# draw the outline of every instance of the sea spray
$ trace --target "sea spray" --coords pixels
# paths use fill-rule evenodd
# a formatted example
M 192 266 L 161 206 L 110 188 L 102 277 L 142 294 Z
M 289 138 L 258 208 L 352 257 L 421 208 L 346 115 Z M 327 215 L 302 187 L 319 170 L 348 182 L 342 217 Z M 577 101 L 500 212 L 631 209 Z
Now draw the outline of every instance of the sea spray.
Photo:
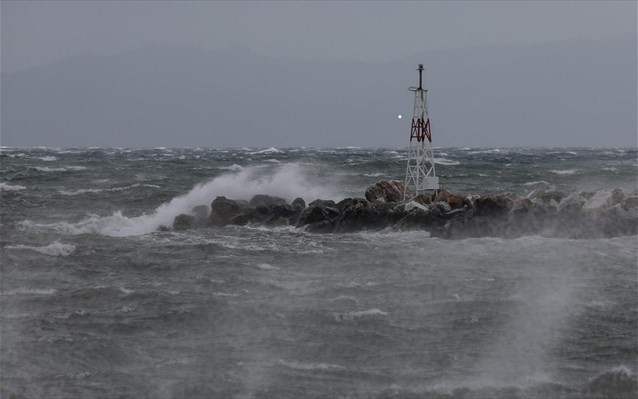
M 124 216 L 120 210 L 109 216 L 92 215 L 77 223 L 60 222 L 52 224 L 40 224 L 29 221 L 22 222 L 21 226 L 30 227 L 48 228 L 68 234 L 81 234 L 88 233 L 119 237 L 141 235 L 153 232 L 162 226 L 171 226 L 175 217 L 183 213 L 191 213 L 192 209 L 199 205 L 208 205 L 217 196 L 225 196 L 229 198 L 247 200 L 258 193 L 281 197 L 290 200 L 300 196 L 310 200 L 318 198 L 326 199 L 339 199 L 338 194 L 330 188 L 314 183 L 303 168 L 296 164 L 283 164 L 272 173 L 257 167 L 245 168 L 236 173 L 224 174 L 204 183 L 198 184 L 187 193 L 159 206 L 154 212 L 135 217 Z M 92 189 L 61 193 L 65 195 L 75 195 L 91 192 L 96 193 L 99 189 Z M 137 185 L 125 187 L 117 187 L 108 191 L 121 190 L 138 186 Z

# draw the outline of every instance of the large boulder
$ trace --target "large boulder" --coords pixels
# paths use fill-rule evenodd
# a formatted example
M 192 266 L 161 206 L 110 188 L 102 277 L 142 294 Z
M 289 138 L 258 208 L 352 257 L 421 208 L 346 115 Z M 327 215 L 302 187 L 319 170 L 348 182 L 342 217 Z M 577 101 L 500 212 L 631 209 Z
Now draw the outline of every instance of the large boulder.
M 217 226 L 224 226 L 230 223 L 230 220 L 244 211 L 248 209 L 247 205 L 240 202 L 228 199 L 223 196 L 219 196 L 212 202 L 211 207 L 212 210 L 210 218 L 210 224 Z
M 472 207 L 471 202 L 464 196 L 452 193 L 446 189 L 442 189 L 437 193 L 435 197 L 434 202 L 445 202 L 449 204 L 452 209 L 458 209 L 466 207 Z
M 473 205 L 475 212 L 475 216 L 482 217 L 480 216 L 495 217 L 503 217 L 507 216 L 512 206 L 513 202 L 511 199 L 504 195 L 488 195 L 479 197 L 475 200 Z
M 400 180 L 394 180 L 388 181 L 382 180 L 367 188 L 365 194 L 366 199 L 371 202 L 399 202 L 403 201 L 405 192 L 405 198 L 412 198 L 412 193 L 406 189 L 404 182 Z
M 185 230 L 193 228 L 198 226 L 198 221 L 196 217 L 192 215 L 186 214 L 181 214 L 174 218 L 173 227 L 174 230 Z
M 336 231 L 341 232 L 351 232 L 355 231 L 366 230 L 378 223 L 381 215 L 378 210 L 373 207 L 368 200 L 357 198 L 353 199 L 349 198 L 337 204 L 337 209 L 340 210 L 339 214 L 335 221 Z
M 254 196 L 249 202 L 250 206 L 255 207 L 262 206 L 266 206 L 271 208 L 278 205 L 286 205 L 287 203 L 283 198 L 261 194 Z
M 584 205 L 588 200 L 579 193 L 572 193 L 566 197 L 561 200 L 558 206 L 558 212 L 563 216 L 575 216 L 579 214 Z
M 327 221 L 331 223 L 338 216 L 339 212 L 335 207 L 325 206 L 309 206 L 302 212 L 297 222 L 296 226 L 301 227 L 318 222 Z
M 304 209 L 306 208 L 306 204 L 302 197 L 298 197 L 293 200 L 293 201 L 291 205 L 294 209 L 300 212 Z
M 556 204 L 560 203 L 567 195 L 567 194 L 561 191 L 554 190 L 550 190 L 546 191 L 546 190 L 541 189 L 533 192 L 527 197 L 535 203 L 540 203 L 549 206 L 551 201 L 555 201 Z

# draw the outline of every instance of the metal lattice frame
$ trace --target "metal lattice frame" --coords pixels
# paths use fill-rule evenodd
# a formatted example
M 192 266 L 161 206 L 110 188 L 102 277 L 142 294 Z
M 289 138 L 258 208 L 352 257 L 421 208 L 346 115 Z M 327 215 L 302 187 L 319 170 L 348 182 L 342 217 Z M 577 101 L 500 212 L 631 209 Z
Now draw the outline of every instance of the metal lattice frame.
M 419 88 L 412 87 L 408 89 L 415 92 L 414 110 L 411 129 L 410 144 L 408 151 L 408 159 L 406 169 L 405 188 L 403 198 L 405 202 L 408 188 L 416 195 L 428 190 L 439 190 L 439 181 L 435 173 L 435 168 L 433 152 L 431 141 L 430 121 L 427 106 L 427 90 L 422 88 L 422 79 L 423 65 L 419 63 Z

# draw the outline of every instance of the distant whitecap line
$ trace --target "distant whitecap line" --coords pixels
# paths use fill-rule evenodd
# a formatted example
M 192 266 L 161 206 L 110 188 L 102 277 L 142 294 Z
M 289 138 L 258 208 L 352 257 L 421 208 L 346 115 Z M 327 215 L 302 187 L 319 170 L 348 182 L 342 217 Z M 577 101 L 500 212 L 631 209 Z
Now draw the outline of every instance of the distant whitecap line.
M 76 251 L 76 246 L 71 244 L 64 244 L 57 241 L 53 243 L 46 246 L 32 246 L 22 245 L 6 246 L 5 249 L 24 250 L 31 250 L 43 254 L 51 256 L 67 256 L 71 254 Z
M 0 184 L 0 191 L 17 191 L 26 189 L 27 187 L 19 185 L 11 185 L 3 182 L 1 183 Z
M 444 158 L 436 158 L 435 156 L 434 161 L 435 165 L 436 164 L 452 166 L 453 165 L 460 165 L 460 163 L 459 161 L 451 160 Z
M 549 186 L 551 184 L 546 181 L 532 181 L 530 182 L 525 183 L 522 185 L 526 186 L 541 185 L 545 185 Z
M 352 321 L 361 318 L 365 318 L 384 317 L 388 315 L 388 313 L 377 308 L 372 308 L 374 309 L 370 309 L 359 311 L 355 311 L 343 313 L 334 313 L 334 317 L 336 321 Z
M 137 183 L 132 185 L 121 187 L 116 187 L 105 189 L 89 189 L 67 190 L 59 190 L 58 192 L 63 195 L 72 196 L 85 194 L 90 193 L 111 192 L 122 191 L 135 188 L 142 187 L 153 188 L 158 189 L 162 187 L 156 185 L 150 184 L 141 184 Z
M 550 172 L 559 175 L 571 175 L 576 173 L 577 171 L 578 173 L 578 169 L 568 169 L 566 170 L 550 170 Z
M 340 370 L 344 370 L 345 368 L 341 366 L 333 364 L 323 363 L 305 363 L 294 361 L 288 361 L 280 360 L 279 363 L 281 365 L 294 370 L 309 371 L 323 371 Z
M 280 268 L 269 264 L 267 263 L 258 263 L 260 264 L 256 264 L 256 267 L 263 270 L 279 270 Z
M 74 166 L 52 167 L 44 167 L 34 166 L 30 168 L 32 169 L 41 172 L 57 172 L 74 171 L 78 171 L 85 170 L 88 168 L 84 166 Z
M 251 152 L 249 153 L 250 155 L 269 154 L 281 154 L 285 152 L 275 147 L 271 147 L 263 150 Z
M 57 290 L 51 288 L 47 289 L 42 289 L 22 288 L 17 288 L 17 289 L 4 292 L 1 293 L 2 296 L 26 295 L 51 295 L 56 294 Z

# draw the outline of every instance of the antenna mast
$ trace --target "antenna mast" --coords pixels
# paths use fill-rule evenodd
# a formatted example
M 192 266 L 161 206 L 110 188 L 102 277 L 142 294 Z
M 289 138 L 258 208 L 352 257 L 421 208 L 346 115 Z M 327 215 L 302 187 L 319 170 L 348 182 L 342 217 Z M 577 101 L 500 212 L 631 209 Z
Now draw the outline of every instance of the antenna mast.
M 410 87 L 409 90 L 415 92 L 414 111 L 411 128 L 410 143 L 408 154 L 408 158 L 406 170 L 405 187 L 403 198 L 404 202 L 406 199 L 406 192 L 408 188 L 416 195 L 428 190 L 439 190 L 439 180 L 435 173 L 435 168 L 431 138 L 430 121 L 427 106 L 427 90 L 423 88 L 423 64 L 419 64 L 418 70 L 419 74 L 419 87 Z

